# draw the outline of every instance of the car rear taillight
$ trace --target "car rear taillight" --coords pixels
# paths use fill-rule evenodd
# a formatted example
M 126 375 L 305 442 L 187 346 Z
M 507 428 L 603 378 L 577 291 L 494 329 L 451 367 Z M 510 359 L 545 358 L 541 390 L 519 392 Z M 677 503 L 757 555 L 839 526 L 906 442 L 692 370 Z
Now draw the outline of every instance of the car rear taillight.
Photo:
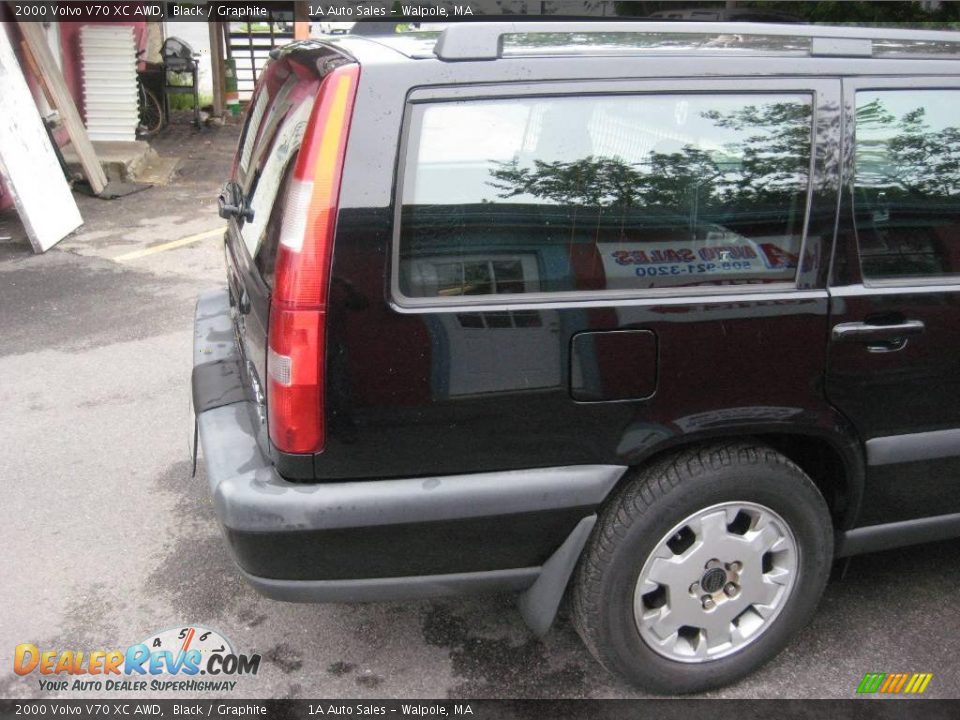
M 268 373 L 267 392 L 269 435 L 274 446 L 283 453 L 311 453 L 321 451 L 324 445 L 324 368 L 327 295 L 342 168 L 354 99 L 359 76 L 359 66 L 352 64 L 333 69 L 322 81 L 307 127 L 287 194 L 276 261 L 276 270 L 270 311 L 267 368 Z

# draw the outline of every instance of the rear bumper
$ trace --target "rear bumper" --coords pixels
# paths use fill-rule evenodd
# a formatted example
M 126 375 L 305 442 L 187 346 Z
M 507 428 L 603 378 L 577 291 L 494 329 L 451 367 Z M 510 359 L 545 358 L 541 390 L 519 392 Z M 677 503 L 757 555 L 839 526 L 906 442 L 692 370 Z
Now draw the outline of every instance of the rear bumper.
M 399 599 L 490 590 L 524 590 L 543 582 L 544 568 L 573 566 L 595 518 L 595 511 L 625 470 L 619 466 L 576 466 L 454 476 L 319 483 L 291 483 L 281 477 L 261 448 L 263 425 L 243 390 L 225 290 L 206 293 L 198 301 L 195 322 L 193 393 L 201 444 L 215 511 L 235 559 L 249 582 L 263 594 L 277 599 L 304 602 L 330 602 Z

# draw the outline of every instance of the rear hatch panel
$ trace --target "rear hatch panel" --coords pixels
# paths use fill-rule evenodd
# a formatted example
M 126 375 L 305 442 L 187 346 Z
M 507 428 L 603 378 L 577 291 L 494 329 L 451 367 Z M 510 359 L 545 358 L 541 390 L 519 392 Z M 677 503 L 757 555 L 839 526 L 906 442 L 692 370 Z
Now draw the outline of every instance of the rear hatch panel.
M 252 218 L 230 217 L 227 229 L 225 255 L 231 311 L 243 378 L 254 400 L 261 422 L 266 422 L 265 380 L 270 307 L 275 259 L 284 209 L 285 192 L 323 76 L 331 69 L 350 60 L 334 48 L 315 42 L 288 45 L 265 67 L 251 101 L 244 129 L 239 142 L 231 180 L 240 186 L 245 206 L 252 211 Z M 313 479 L 313 457 L 277 453 L 271 447 L 266 433 L 258 433 L 261 450 L 275 460 L 282 475 L 297 479 Z

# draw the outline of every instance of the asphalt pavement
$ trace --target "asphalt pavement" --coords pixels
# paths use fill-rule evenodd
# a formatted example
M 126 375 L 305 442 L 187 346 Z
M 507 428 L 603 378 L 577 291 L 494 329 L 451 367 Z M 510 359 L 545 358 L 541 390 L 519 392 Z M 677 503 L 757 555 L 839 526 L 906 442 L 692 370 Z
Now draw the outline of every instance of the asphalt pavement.
M 176 182 L 117 200 L 79 199 L 86 225 L 46 255 L 33 256 L 13 214 L 0 215 L 0 255 L 0 476 L 3 492 L 0 513 L 0 697 L 79 697 L 81 692 L 41 693 L 36 674 L 21 678 L 12 671 L 13 647 L 30 642 L 44 649 L 90 650 L 124 648 L 163 629 L 197 625 L 218 630 L 241 652 L 262 654 L 260 673 L 240 679 L 231 697 L 454 698 L 631 698 L 642 694 L 606 673 L 585 651 L 565 615 L 542 641 L 529 634 L 508 595 L 368 605 L 293 605 L 260 598 L 241 581 L 216 526 L 203 470 L 191 478 L 188 443 L 192 426 L 188 404 L 194 300 L 199 292 L 225 282 L 214 195 L 230 167 L 237 126 L 197 131 L 178 126 L 155 143 L 162 154 L 180 154 L 184 166 Z M 960 614 L 954 593 L 960 585 L 960 542 L 954 541 L 855 558 L 844 579 L 831 581 L 815 619 L 777 659 L 747 679 L 709 697 L 776 698 L 850 698 L 866 672 L 933 672 L 925 697 L 960 697 Z

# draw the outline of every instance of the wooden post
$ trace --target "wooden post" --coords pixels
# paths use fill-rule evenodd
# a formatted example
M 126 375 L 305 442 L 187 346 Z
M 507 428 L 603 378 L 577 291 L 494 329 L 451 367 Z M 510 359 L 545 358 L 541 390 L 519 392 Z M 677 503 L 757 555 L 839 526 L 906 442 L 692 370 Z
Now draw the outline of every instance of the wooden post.
M 209 39 L 211 54 L 212 83 L 213 87 L 213 117 L 220 117 L 224 116 L 225 106 L 224 98 L 225 92 L 224 62 L 223 51 L 223 34 L 220 28 L 221 23 L 214 21 L 208 23 Z
M 40 76 L 64 122 L 68 135 L 79 158 L 85 175 L 94 193 L 98 195 L 102 193 L 107 184 L 107 180 L 88 135 L 61 73 L 44 38 L 42 25 L 37 23 L 17 21 L 18 27 L 28 46 L 40 72 Z
M 222 35 L 223 48 L 225 49 L 225 59 L 233 59 L 232 50 L 230 42 L 229 29 L 229 23 L 220 23 Z
M 23 59 L 33 77 L 40 79 L 39 85 L 42 95 L 48 106 L 47 108 L 40 108 L 42 116 L 48 115 L 53 107 L 53 100 L 49 90 L 46 84 L 41 78 L 40 71 L 28 45 L 25 40 L 20 43 L 21 52 Z
M 294 40 L 300 40 L 309 39 L 310 35 L 310 26 L 307 1 L 294 1 Z

